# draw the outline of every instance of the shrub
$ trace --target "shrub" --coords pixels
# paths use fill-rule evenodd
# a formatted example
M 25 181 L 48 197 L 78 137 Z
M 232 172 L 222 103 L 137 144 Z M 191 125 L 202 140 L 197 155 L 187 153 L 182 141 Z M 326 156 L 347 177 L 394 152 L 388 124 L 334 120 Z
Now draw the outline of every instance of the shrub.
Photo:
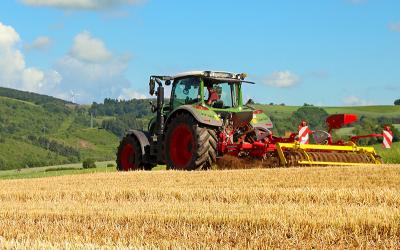
M 398 99 L 394 101 L 394 105 L 400 105 L 400 99 Z
M 108 165 L 107 163 L 107 168 L 111 168 L 115 167 L 115 164 L 109 163 Z
M 306 104 L 309 106 L 304 106 L 299 108 L 298 110 L 294 112 L 290 119 L 293 127 L 292 131 L 296 131 L 297 129 L 298 124 L 303 120 L 307 121 L 311 129 L 325 129 L 326 126 L 325 121 L 328 116 L 328 114 L 324 109 L 317 107 L 311 106 L 310 104 Z
M 82 165 L 84 169 L 92 168 L 96 168 L 96 165 L 94 159 L 89 158 L 84 160 Z

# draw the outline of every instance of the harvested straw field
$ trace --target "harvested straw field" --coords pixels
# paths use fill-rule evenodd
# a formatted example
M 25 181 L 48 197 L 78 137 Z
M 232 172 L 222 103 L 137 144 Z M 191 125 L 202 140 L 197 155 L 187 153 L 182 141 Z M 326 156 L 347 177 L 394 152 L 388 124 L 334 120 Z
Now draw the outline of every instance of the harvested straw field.
M 77 248 L 116 247 L 205 248 L 262 248 L 269 247 L 292 248 L 358 247 L 400 249 L 400 167 L 395 165 L 381 166 L 312 168 L 266 169 L 189 172 L 162 171 L 117 173 L 104 173 L 31 179 L 0 181 L 0 248 Z

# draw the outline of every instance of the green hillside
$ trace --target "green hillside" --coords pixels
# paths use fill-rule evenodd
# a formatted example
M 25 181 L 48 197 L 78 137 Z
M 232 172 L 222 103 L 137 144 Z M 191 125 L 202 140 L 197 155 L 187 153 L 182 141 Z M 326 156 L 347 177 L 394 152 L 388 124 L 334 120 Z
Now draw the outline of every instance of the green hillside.
M 54 98 L 21 91 L 0 88 L 0 102 L 0 169 L 11 169 L 44 166 L 79 162 L 86 158 L 93 158 L 98 161 L 111 160 L 115 159 L 115 151 L 119 140 L 117 136 L 105 130 L 96 128 L 90 129 L 90 117 L 85 109 L 61 100 Z
M 49 96 L 40 94 L 13 89 L 2 87 L 0 87 L 0 96 L 23 101 L 40 105 L 43 105 L 48 103 L 67 104 L 71 104 L 73 103 L 64 100 Z

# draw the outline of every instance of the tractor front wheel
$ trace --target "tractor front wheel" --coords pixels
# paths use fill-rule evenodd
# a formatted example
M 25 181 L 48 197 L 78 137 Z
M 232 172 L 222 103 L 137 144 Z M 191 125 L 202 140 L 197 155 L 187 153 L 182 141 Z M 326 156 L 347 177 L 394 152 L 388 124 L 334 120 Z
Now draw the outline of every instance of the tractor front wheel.
M 216 161 L 217 149 L 217 137 L 214 130 L 200 125 L 197 122 L 191 115 L 184 113 L 176 116 L 168 126 L 165 143 L 165 156 L 167 167 L 168 169 L 187 170 L 193 170 L 210 168 Z
M 134 136 L 130 135 L 126 135 L 120 143 L 117 154 L 117 170 L 121 171 L 142 170 L 143 168 L 142 159 L 142 155 L 141 151 L 140 144 L 136 138 Z

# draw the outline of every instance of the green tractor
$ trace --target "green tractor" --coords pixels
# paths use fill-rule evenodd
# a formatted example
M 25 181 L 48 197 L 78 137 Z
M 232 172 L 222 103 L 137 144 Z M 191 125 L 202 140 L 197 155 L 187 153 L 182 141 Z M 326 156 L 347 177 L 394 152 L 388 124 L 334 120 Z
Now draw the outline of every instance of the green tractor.
M 244 154 L 248 155 L 255 151 L 243 150 L 253 142 L 260 141 L 260 137 L 268 136 L 272 127 L 272 121 L 263 112 L 243 103 L 242 84 L 254 84 L 245 80 L 246 74 L 240 74 L 225 72 L 199 71 L 182 73 L 174 76 L 150 76 L 150 95 L 157 95 L 157 104 L 151 103 L 153 112 L 157 115 L 150 121 L 147 131 L 131 130 L 122 140 L 118 148 L 117 157 L 117 167 L 119 171 L 140 170 L 150 170 L 158 164 L 167 164 L 167 169 L 188 170 L 208 169 L 215 163 L 217 158 L 227 153 L 239 157 Z M 168 104 L 164 100 L 164 86 L 172 85 L 171 95 Z
M 358 116 L 351 114 L 333 114 L 326 119 L 329 131 L 311 131 L 306 122 L 302 121 L 298 133 L 292 133 L 288 138 L 274 136 L 270 130 L 273 126 L 269 117 L 261 111 L 243 103 L 242 84 L 254 83 L 245 80 L 246 74 L 238 74 L 225 72 L 197 71 L 179 74 L 175 76 L 150 76 L 150 95 L 157 94 L 157 105 L 152 104 L 152 111 L 157 114 L 150 122 L 147 131 L 132 130 L 123 138 L 118 149 L 117 158 L 117 167 L 119 171 L 140 170 L 150 170 L 158 164 L 166 164 L 168 169 L 189 170 L 208 169 L 221 157 L 218 165 L 225 166 L 239 165 L 245 161 L 238 162 L 236 158 L 253 161 L 258 160 L 263 167 L 327 165 L 352 165 L 381 164 L 382 162 L 373 147 L 361 147 L 356 144 L 357 140 L 370 137 L 381 137 L 388 138 L 392 135 L 390 129 L 386 129 L 382 134 L 375 134 L 350 137 L 350 141 L 337 140 L 333 141 L 331 131 L 356 121 Z M 167 105 L 164 101 L 164 86 L 172 85 L 170 101 Z M 310 134 L 316 144 L 309 144 Z

